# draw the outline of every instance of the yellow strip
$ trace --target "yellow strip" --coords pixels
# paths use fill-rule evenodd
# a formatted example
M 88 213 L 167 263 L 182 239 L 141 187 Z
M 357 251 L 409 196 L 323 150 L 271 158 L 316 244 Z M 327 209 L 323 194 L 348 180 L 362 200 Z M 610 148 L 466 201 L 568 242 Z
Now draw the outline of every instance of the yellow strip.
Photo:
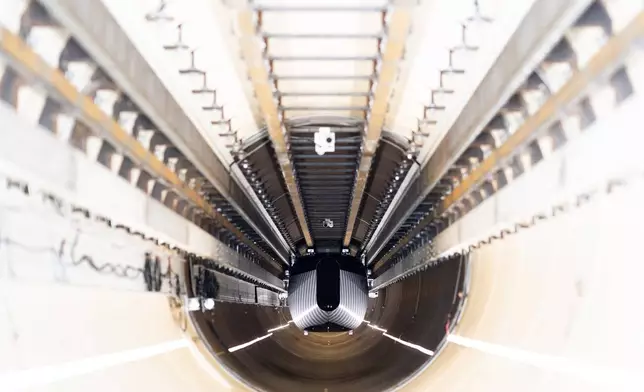
M 468 194 L 481 182 L 497 168 L 511 157 L 523 146 L 530 141 L 534 134 L 540 130 L 557 116 L 557 112 L 571 103 L 595 80 L 626 55 L 636 39 L 644 35 L 644 12 L 640 12 L 627 27 L 607 42 L 590 61 L 584 69 L 579 71 L 554 95 L 549 98 L 546 103 L 497 149 L 493 152 L 452 191 L 443 201 L 437 212 L 439 214 L 447 210 L 454 205 L 464 196 Z M 434 220 L 436 215 L 431 214 L 426 217 L 409 233 L 404 237 L 375 265 L 374 270 L 381 268 L 396 252 L 416 235 L 419 228 L 423 228 Z
M 408 6 L 393 9 L 390 21 L 387 25 L 387 42 L 382 56 L 380 72 L 378 78 L 370 112 L 370 118 L 367 127 L 367 133 L 363 144 L 364 150 L 359 164 L 353 191 L 348 220 L 343 243 L 345 247 L 349 245 L 357 218 L 374 157 L 385 121 L 390 96 L 393 89 L 397 74 L 399 61 L 403 55 L 406 41 L 411 25 L 412 19 L 411 10 Z
M 290 197 L 303 235 L 308 247 L 313 246 L 313 241 L 308 226 L 302 200 L 297 186 L 295 174 L 288 153 L 288 149 L 285 136 L 283 132 L 283 125 L 280 120 L 278 109 L 273 94 L 273 90 L 259 44 L 260 39 L 256 35 L 256 29 L 254 21 L 254 12 L 250 10 L 241 10 L 238 17 L 238 25 L 241 35 L 241 46 L 248 69 L 249 76 L 254 88 L 260 108 L 266 123 L 267 129 L 275 151 L 285 182 Z
M 115 121 L 101 110 L 90 98 L 83 95 L 70 83 L 60 71 L 49 66 L 19 37 L 0 26 L 0 50 L 16 63 L 18 70 L 31 76 L 35 76 L 42 82 L 53 89 L 57 95 L 69 104 L 79 109 L 84 120 L 92 125 L 92 129 L 98 132 L 118 148 L 126 152 L 129 157 L 143 165 L 154 176 L 172 187 L 175 192 L 202 210 L 209 216 L 214 219 L 281 272 L 281 266 L 249 239 L 229 221 L 219 213 L 195 191 L 187 186 L 181 179 L 153 154 L 147 150 Z

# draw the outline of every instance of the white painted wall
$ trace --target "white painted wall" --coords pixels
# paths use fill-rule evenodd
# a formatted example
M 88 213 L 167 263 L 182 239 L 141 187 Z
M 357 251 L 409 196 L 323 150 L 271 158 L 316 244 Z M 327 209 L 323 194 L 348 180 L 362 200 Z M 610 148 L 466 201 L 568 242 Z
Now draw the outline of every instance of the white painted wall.
M 95 213 L 106 216 L 171 242 L 193 242 L 195 252 L 215 252 L 212 237 L 156 202 L 143 197 L 142 193 L 51 134 L 30 124 L 0 102 L 0 209 L 0 390 L 13 392 L 30 381 L 39 380 L 41 384 L 28 389 L 38 391 L 178 391 L 244 390 L 238 382 L 226 375 L 219 364 L 210 356 L 190 325 L 184 334 L 174 320 L 165 295 L 145 292 L 143 278 L 131 280 L 116 278 L 112 275 L 99 275 L 85 264 L 72 268 L 69 251 L 76 232 L 81 231 L 76 256 L 87 254 L 100 264 L 106 262 L 142 267 L 145 251 L 161 256 L 163 270 L 170 261 L 175 272 L 182 272 L 182 260 L 163 248 L 95 221 L 69 214 L 68 203 L 62 216 L 48 203 L 43 203 L 39 189 L 49 190 L 69 202 L 88 207 Z M 29 182 L 31 197 L 5 187 L 7 177 Z M 67 243 L 65 255 L 60 259 L 46 248 L 57 248 L 63 238 Z M 149 350 L 168 343 L 179 347 L 152 355 Z M 71 370 L 76 376 L 53 382 L 50 377 L 58 377 Z M 121 357 L 109 366 L 105 363 L 106 356 Z M 133 351 L 147 353 L 144 358 L 133 359 Z
M 236 254 L 198 226 L 177 214 L 158 201 L 153 199 L 106 168 L 92 160 L 51 133 L 26 121 L 24 117 L 18 115 L 4 103 L 0 103 L 0 118 L 3 124 L 0 130 L 0 178 L 8 177 L 25 181 L 34 188 L 43 189 L 60 197 L 68 204 L 72 203 L 89 209 L 93 214 L 108 217 L 116 224 L 120 223 L 167 243 L 206 257 L 211 257 L 231 267 L 237 268 L 267 282 L 281 288 L 281 281 L 258 266 L 243 258 L 238 258 Z
M 172 317 L 165 296 L 152 294 L 44 284 L 17 283 L 0 280 L 0 384 L 0 391 L 22 390 L 8 382 L 19 380 L 24 383 L 26 379 L 15 376 L 31 369 L 31 376 L 44 384 L 25 389 L 33 391 L 145 391 L 213 391 L 242 390 L 235 381 L 218 372 L 217 367 L 203 368 L 210 366 L 193 344 L 178 327 Z M 82 364 L 103 359 L 108 354 L 130 354 L 131 350 L 154 347 L 168 342 L 185 344 L 186 346 L 137 360 L 124 358 L 111 366 L 99 365 L 98 369 L 82 372 Z M 84 373 L 54 382 L 43 382 L 50 374 L 57 375 L 70 370 Z
M 644 319 L 639 311 L 644 303 L 644 295 L 640 288 L 644 267 L 638 245 L 641 241 L 639 224 L 644 218 L 644 209 L 641 205 L 644 195 L 644 187 L 640 183 L 558 219 L 540 225 L 473 253 L 472 258 L 471 292 L 461 323 L 454 332 L 458 335 L 529 352 L 528 360 L 541 360 L 540 367 L 450 343 L 428 369 L 409 385 L 408 391 L 444 390 L 455 391 L 572 391 L 635 391 L 643 388 L 640 372 L 644 367 Z M 542 359 L 536 353 L 554 357 Z
M 446 390 L 455 391 L 639 391 L 644 389 L 641 371 L 644 367 L 644 318 L 639 311 L 644 303 L 641 281 L 644 271 L 643 257 L 639 248 L 641 241 L 641 223 L 644 218 L 644 158 L 641 153 L 642 135 L 638 126 L 642 104 L 641 93 L 633 96 L 618 108 L 603 116 L 576 139 L 465 216 L 437 237 L 436 244 L 439 252 L 449 253 L 460 248 L 457 244 L 471 243 L 493 232 L 492 228 L 519 221 L 584 191 L 596 189 L 601 195 L 586 205 L 474 251 L 471 257 L 471 288 L 461 322 L 454 331 L 455 337 L 428 368 L 407 386 L 404 391 Z M 631 178 L 626 187 L 616 187 L 608 196 L 600 186 L 611 178 Z M 459 342 L 462 337 L 475 340 Z M 638 80 L 632 72 L 632 81 Z

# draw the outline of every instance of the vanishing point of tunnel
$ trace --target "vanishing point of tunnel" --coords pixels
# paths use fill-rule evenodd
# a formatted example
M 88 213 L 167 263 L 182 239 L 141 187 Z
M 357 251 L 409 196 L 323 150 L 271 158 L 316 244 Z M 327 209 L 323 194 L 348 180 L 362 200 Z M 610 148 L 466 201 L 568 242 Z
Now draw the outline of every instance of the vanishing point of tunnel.
M 641 119 L 644 81 L 644 1 L 633 0 L 0 0 L 0 391 L 79 391 L 448 392 L 643 391 L 644 356 L 641 237 L 644 199 Z

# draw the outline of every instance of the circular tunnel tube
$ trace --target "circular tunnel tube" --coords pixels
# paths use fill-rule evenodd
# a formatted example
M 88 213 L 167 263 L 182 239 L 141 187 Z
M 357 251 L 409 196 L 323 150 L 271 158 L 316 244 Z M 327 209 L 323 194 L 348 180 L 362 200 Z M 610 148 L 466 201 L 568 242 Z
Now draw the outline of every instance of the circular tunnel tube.
M 644 320 L 636 313 L 643 296 L 639 287 L 642 266 L 636 244 L 640 241 L 636 223 L 644 219 L 644 210 L 638 206 L 644 195 L 643 185 L 635 183 L 569 213 L 471 253 L 471 281 L 465 311 L 450 340 L 426 368 L 401 387 L 406 391 L 423 391 L 434 388 L 460 391 L 491 390 L 607 390 L 639 390 L 637 371 L 644 363 L 644 344 L 640 338 Z M 303 334 L 293 326 L 274 332 L 271 337 L 238 352 L 228 354 L 225 349 L 264 334 L 268 329 L 288 322 L 288 313 L 284 309 L 218 303 L 213 313 L 196 318 L 196 324 L 215 351 L 217 360 L 248 382 L 268 391 L 297 384 L 307 376 L 311 391 L 325 384 L 328 390 L 384 390 L 395 387 L 424 366 L 431 357 L 384 337 L 381 332 L 365 325 L 350 335 Z M 184 339 L 184 335 L 171 315 L 166 297 L 151 294 L 9 282 L 3 280 L 2 375 L 64 363 Z M 389 334 L 431 349 L 437 347 L 444 336 L 445 320 L 436 316 L 446 312 L 438 298 L 453 295 L 454 284 L 439 284 L 447 276 L 456 276 L 457 263 L 447 262 L 389 287 L 370 303 L 367 320 L 387 330 Z M 218 388 L 247 391 L 245 386 L 226 374 L 217 363 L 210 363 L 226 381 L 227 387 L 203 369 L 187 347 L 59 381 L 32 390 L 128 390 L 144 387 L 159 391 L 186 388 L 197 391 Z M 287 375 L 279 372 L 288 369 L 298 372 Z

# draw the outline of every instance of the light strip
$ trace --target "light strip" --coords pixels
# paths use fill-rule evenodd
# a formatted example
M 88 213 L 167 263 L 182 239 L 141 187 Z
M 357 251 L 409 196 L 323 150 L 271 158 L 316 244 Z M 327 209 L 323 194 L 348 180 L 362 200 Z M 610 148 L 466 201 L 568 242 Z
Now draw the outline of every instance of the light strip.
M 382 332 L 384 336 L 397 342 L 408 347 L 415 349 L 429 356 L 434 356 L 434 351 L 425 348 L 416 344 L 414 344 L 388 334 L 386 329 L 384 329 L 375 325 L 369 324 L 371 322 L 365 321 L 368 325 L 370 327 L 375 330 Z
M 368 324 L 369 328 L 370 326 L 371 328 L 382 332 L 385 333 L 388 331 L 384 329 L 374 325 Z
M 355 179 L 343 243 L 345 247 L 349 246 L 358 214 L 380 138 L 387 114 L 389 101 L 398 73 L 400 59 L 403 57 L 409 31 L 411 27 L 413 11 L 410 7 L 398 6 L 391 11 L 387 25 L 387 37 L 380 63 L 380 68 L 375 86 L 373 98 L 370 102 L 370 108 L 362 147 L 363 149 Z
M 247 347 L 258 342 L 267 338 L 273 335 L 273 333 L 269 333 L 269 334 L 263 336 L 255 339 L 249 342 L 233 347 L 232 347 L 227 350 L 231 353 Z
M 266 332 L 270 333 L 283 329 L 287 328 L 293 321 L 291 320 L 286 324 L 270 329 Z
M 643 383 L 642 377 L 627 372 L 621 369 L 609 368 L 583 363 L 567 358 L 533 352 L 486 342 L 457 335 L 451 334 L 446 338 L 450 342 L 464 347 L 471 348 L 486 353 L 543 369 L 550 370 L 562 373 L 567 373 L 597 382 L 603 382 L 613 385 L 616 383 L 624 383 L 630 385 L 638 384 L 639 385 Z
M 434 351 L 430 350 L 418 345 L 410 343 L 398 338 L 392 336 L 386 333 L 383 333 L 383 335 L 397 342 L 406 346 L 417 350 L 429 356 L 433 356 L 434 355 Z
M 14 390 L 30 388 L 41 386 L 64 380 L 70 378 L 87 374 L 102 370 L 119 365 L 142 360 L 179 349 L 187 347 L 189 342 L 185 339 L 180 339 L 151 346 L 93 357 L 64 363 L 56 365 L 45 366 L 8 373 L 0 374 L 0 384 L 4 390 Z

